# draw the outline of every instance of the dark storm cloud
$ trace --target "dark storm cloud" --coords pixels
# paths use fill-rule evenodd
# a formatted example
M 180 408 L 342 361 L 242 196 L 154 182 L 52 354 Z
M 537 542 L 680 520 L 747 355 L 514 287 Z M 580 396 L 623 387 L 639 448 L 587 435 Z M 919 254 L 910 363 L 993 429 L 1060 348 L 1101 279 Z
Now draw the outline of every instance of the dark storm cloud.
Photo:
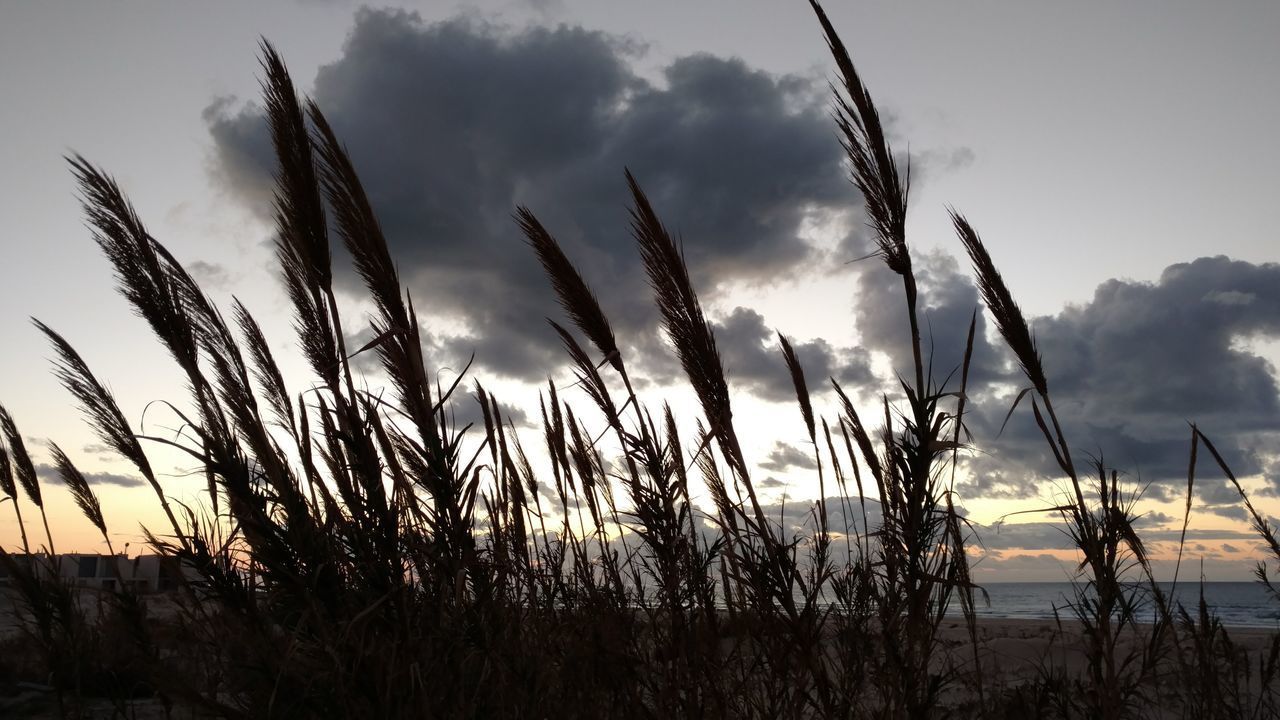
M 449 402 L 448 409 L 449 420 L 454 428 L 460 430 L 467 425 L 471 425 L 470 436 L 479 438 L 484 436 L 484 420 L 481 402 L 473 386 L 467 386 L 464 378 L 464 383 L 456 389 Z M 499 391 L 485 388 L 486 392 L 491 392 L 497 400 L 501 421 L 508 430 L 514 425 L 517 430 L 525 430 L 533 428 L 541 430 L 541 426 L 532 424 L 530 417 L 522 407 L 506 402 Z M 531 441 L 540 436 L 529 436 Z M 446 382 L 452 382 L 451 376 Z M 521 441 L 527 439 L 521 436 Z
M 1199 504 L 1214 506 L 1229 505 L 1242 506 L 1242 500 L 1238 490 L 1226 480 L 1212 476 L 1212 474 L 1204 473 L 1210 477 L 1201 477 L 1196 484 L 1194 495 Z
M 766 325 L 764 317 L 750 308 L 738 307 L 726 317 L 712 324 L 729 382 L 736 389 L 746 390 L 757 397 L 778 402 L 790 402 L 796 399 L 794 385 L 787 369 L 776 333 Z M 800 342 L 788 338 L 803 369 L 810 394 L 824 392 L 829 386 L 828 378 L 833 377 L 843 385 L 854 388 L 873 382 L 869 353 L 863 348 L 834 348 L 823 339 Z
M 978 293 L 967 273 L 952 256 L 935 252 L 914 258 L 916 278 L 920 287 L 918 303 L 925 364 L 931 363 L 934 380 L 940 384 L 955 372 L 947 389 L 958 389 L 968 330 L 974 311 L 980 308 Z M 858 292 L 854 304 L 855 321 L 864 347 L 887 354 L 895 372 L 904 377 L 910 377 L 914 363 L 902 279 L 876 257 L 859 262 Z M 986 318 L 980 313 L 977 318 L 969 381 L 971 393 L 992 382 L 1008 379 L 1003 350 L 993 345 L 986 337 Z M 849 246 L 847 252 L 865 254 L 864 246 Z
M 698 55 L 676 59 L 655 83 L 638 76 L 630 66 L 637 49 L 616 37 L 567 26 L 502 33 L 477 21 L 459 20 L 428 24 L 412 13 L 361 10 L 340 59 L 318 71 L 313 94 L 353 156 L 402 272 L 430 324 L 431 314 L 451 315 L 467 325 L 466 336 L 442 339 L 445 359 L 477 353 L 477 363 L 508 376 L 539 381 L 565 361 L 543 317 L 560 315 L 534 256 L 524 245 L 509 214 L 518 203 L 531 206 L 582 270 L 617 327 L 622 344 L 644 360 L 661 349 L 643 275 L 629 235 L 623 167 L 632 168 L 672 231 L 680 234 L 695 282 L 707 299 L 726 281 L 770 282 L 814 259 L 814 251 L 797 235 L 807 213 L 855 208 L 855 196 L 845 177 L 822 83 L 796 77 L 768 75 L 737 60 Z M 220 100 L 205 113 L 215 143 L 218 172 L 229 189 L 265 213 L 270 208 L 271 151 L 260 109 L 252 106 L 237 110 Z M 816 364 L 830 366 L 830 349 L 816 346 L 805 351 Z
M 109 485 L 126 488 L 142 486 L 146 484 L 141 478 L 107 472 L 81 472 L 90 485 Z M 47 463 L 41 463 L 36 466 L 37 476 L 46 483 L 61 485 L 63 481 L 57 467 Z
M 265 120 L 259 107 L 251 105 L 236 109 L 234 98 L 224 96 L 215 99 L 202 113 L 202 118 L 208 127 L 215 146 L 214 171 L 216 178 L 226 190 L 242 198 L 252 200 L 252 209 L 269 217 L 274 167 L 271 163 L 273 151 L 270 137 L 264 126 Z
M 1264 358 L 1248 350 L 1240 341 L 1280 337 L 1280 264 L 1252 264 L 1223 257 L 1208 257 L 1168 267 L 1154 284 L 1114 279 L 1101 284 L 1090 301 L 1032 321 L 1057 411 L 1072 445 L 1077 467 L 1090 467 L 1090 457 L 1103 457 L 1109 467 L 1118 467 L 1139 484 L 1151 483 L 1146 496 L 1166 500 L 1177 496 L 1186 476 L 1191 437 L 1188 422 L 1195 422 L 1210 436 L 1239 477 L 1269 470 L 1271 458 L 1266 454 L 1280 436 L 1280 395 L 1273 366 Z M 979 494 L 1013 496 L 1037 493 L 1038 484 L 1026 481 L 1027 473 L 1055 476 L 1053 463 L 1028 407 L 1019 407 L 1002 436 L 995 437 L 1014 397 L 1005 395 L 978 402 L 969 423 L 989 454 L 974 460 Z M 1224 507 L 1239 500 L 1204 450 L 1200 451 L 1197 494 L 1217 512 L 1233 514 Z

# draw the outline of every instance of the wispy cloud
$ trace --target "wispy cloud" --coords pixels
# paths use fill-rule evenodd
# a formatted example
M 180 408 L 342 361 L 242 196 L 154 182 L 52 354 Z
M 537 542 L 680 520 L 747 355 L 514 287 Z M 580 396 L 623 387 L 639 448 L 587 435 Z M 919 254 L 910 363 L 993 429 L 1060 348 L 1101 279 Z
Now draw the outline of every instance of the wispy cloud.
M 126 488 L 141 487 L 146 484 L 141 478 L 109 472 L 87 472 L 81 471 L 91 485 L 108 485 Z M 62 485 L 63 481 L 56 467 L 47 463 L 38 463 L 36 467 L 37 475 L 42 482 L 57 485 Z

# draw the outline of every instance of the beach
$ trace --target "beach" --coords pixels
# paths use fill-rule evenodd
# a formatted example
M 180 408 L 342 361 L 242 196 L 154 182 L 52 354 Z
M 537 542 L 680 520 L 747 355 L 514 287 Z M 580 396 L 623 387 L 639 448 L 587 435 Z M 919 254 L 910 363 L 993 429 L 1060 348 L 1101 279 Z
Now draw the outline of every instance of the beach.
M 990 692 L 1008 692 L 1051 676 L 1064 678 L 1081 677 L 1088 671 L 1081 625 L 1073 620 L 1042 617 L 979 617 L 976 622 L 977 640 L 977 661 L 983 686 Z M 37 682 L 0 677 L 0 717 L 58 718 L 57 704 L 50 686 Z M 937 636 L 941 651 L 935 655 L 935 672 L 945 672 L 948 668 L 971 677 L 974 666 L 974 649 L 967 624 L 959 617 L 946 617 Z M 1264 627 L 1225 626 L 1228 638 L 1253 667 L 1268 651 L 1277 631 Z M 10 652 L 26 642 L 12 591 L 0 591 L 0 651 Z M 179 607 L 172 593 L 146 596 L 147 616 L 159 625 L 175 617 Z M 1122 637 L 1118 652 L 1140 651 L 1153 626 L 1135 623 Z M 133 699 L 131 710 L 138 718 L 165 717 L 160 702 L 152 698 Z M 115 709 L 107 700 L 91 701 L 83 709 L 85 718 L 112 717 Z M 97 593 L 81 592 L 79 601 L 88 618 L 94 618 L 99 607 Z M 946 701 L 965 701 L 972 685 L 964 682 L 945 696 Z M 1166 642 L 1170 672 L 1175 666 L 1173 647 Z M 1191 643 L 1179 628 L 1185 653 Z

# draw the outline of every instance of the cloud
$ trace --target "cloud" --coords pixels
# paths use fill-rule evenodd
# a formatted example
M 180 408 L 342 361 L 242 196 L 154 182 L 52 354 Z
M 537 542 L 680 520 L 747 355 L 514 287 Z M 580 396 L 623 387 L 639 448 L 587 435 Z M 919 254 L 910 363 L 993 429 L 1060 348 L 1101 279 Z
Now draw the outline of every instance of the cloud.
M 353 157 L 401 270 L 419 305 L 467 329 L 440 341 L 446 363 L 476 352 L 478 365 L 510 377 L 539 381 L 566 361 L 543 317 L 560 315 L 540 269 L 509 216 L 517 204 L 527 204 L 559 239 L 599 294 L 629 356 L 662 368 L 663 343 L 655 342 L 656 314 L 629 233 L 623 167 L 634 171 L 672 231 L 679 233 L 696 284 L 708 301 L 727 283 L 770 283 L 815 260 L 815 251 L 800 231 L 811 214 L 853 212 L 860 207 L 845 175 L 822 83 L 810 78 L 769 75 L 735 59 L 696 55 L 678 58 L 664 68 L 657 82 L 640 77 L 632 67 L 638 48 L 621 38 L 570 26 L 504 32 L 471 18 L 427 23 L 414 13 L 360 10 L 340 58 L 318 71 L 313 94 Z M 253 105 L 237 108 L 222 98 L 204 113 L 215 145 L 217 176 L 230 192 L 265 214 L 269 211 L 273 160 L 261 110 Z M 817 366 L 831 367 L 840 352 L 817 343 L 805 351 Z M 754 382 L 755 357 L 738 372 L 754 388 L 773 386 Z M 354 288 L 355 276 L 348 272 L 339 280 Z
M 230 284 L 232 277 L 226 266 L 201 260 L 197 260 L 184 266 L 188 273 L 195 279 L 202 289 L 225 289 Z
M 90 443 L 82 446 L 82 452 L 88 455 L 95 455 L 101 460 L 105 461 L 110 459 L 115 456 L 116 452 L 113 448 L 101 443 Z
M 126 488 L 145 486 L 145 482 L 141 478 L 109 472 L 89 472 L 81 471 L 90 485 L 108 485 Z M 39 479 L 46 483 L 60 485 L 64 484 L 57 468 L 49 463 L 40 463 L 35 466 Z
M 972 148 L 965 146 L 959 147 L 930 149 L 912 158 L 912 181 L 917 180 L 919 174 L 913 171 L 920 166 L 930 170 L 955 171 L 967 168 L 975 162 L 976 155 Z
M 1063 522 L 1048 522 L 997 523 L 990 525 L 973 524 L 973 528 L 983 547 L 990 552 L 1014 549 L 1029 550 L 1074 550 L 1075 546 Z M 1179 518 L 1175 527 L 1162 528 L 1152 527 L 1156 523 L 1148 521 L 1138 523 L 1142 540 L 1149 545 L 1160 542 L 1170 542 L 1176 544 L 1182 536 L 1181 523 Z M 1186 532 L 1186 539 L 1237 540 L 1253 540 L 1257 535 L 1250 530 L 1224 530 L 1189 527 Z
M 759 465 L 760 468 L 768 471 L 781 473 L 793 469 L 809 470 L 816 469 L 817 465 L 811 452 L 807 452 L 793 445 L 778 441 L 764 462 Z
M 319 70 L 312 92 L 354 158 L 402 273 L 425 317 L 437 363 L 460 367 L 472 352 L 488 372 L 537 382 L 565 365 L 565 358 L 543 317 L 560 315 L 547 284 L 509 216 L 516 204 L 528 204 L 558 238 L 596 291 L 616 327 L 628 362 L 659 383 L 679 375 L 657 327 L 644 276 L 628 233 L 622 167 L 632 168 L 682 246 L 707 307 L 719 307 L 724 287 L 760 287 L 811 269 L 826 258 L 803 233 L 806 221 L 818 217 L 853 218 L 838 253 L 847 260 L 868 252 L 859 201 L 847 180 L 822 84 L 806 77 L 770 75 L 735 59 L 698 55 L 677 58 L 650 80 L 634 70 L 640 50 L 633 41 L 572 26 L 503 31 L 474 18 L 431 23 L 410 12 L 360 10 L 339 58 Z M 1280 335 L 1280 266 L 1209 257 L 1168 267 L 1155 283 L 1109 279 L 1084 303 L 1032 321 L 1056 404 L 1081 468 L 1093 453 L 1125 471 L 1155 499 L 1171 499 L 1185 478 L 1190 419 L 1205 428 L 1240 476 L 1267 470 L 1280 489 L 1280 464 L 1261 453 L 1280 436 L 1280 410 L 1274 368 L 1246 342 Z M 1058 473 L 1026 405 L 1019 407 L 1002 436 L 998 431 L 1021 379 L 980 312 L 970 378 L 970 427 L 983 454 L 967 461 L 976 478 L 964 489 L 966 497 L 1028 497 Z M 882 352 L 899 373 L 912 365 L 900 278 L 874 259 L 857 264 L 858 291 L 852 302 L 860 344 L 846 349 L 818 339 L 795 343 L 813 389 L 829 374 L 857 389 L 872 386 L 871 355 Z M 916 255 L 922 336 L 935 379 L 941 381 L 962 362 L 967 325 L 980 300 L 967 271 L 954 257 L 937 252 Z M 271 203 L 272 151 L 260 108 L 222 98 L 206 109 L 218 180 L 233 195 L 268 216 Z M 732 387 L 772 401 L 790 401 L 792 392 L 772 329 L 760 313 L 739 307 L 712 317 Z M 948 171 L 973 162 L 972 152 L 960 148 L 923 154 L 916 164 Z M 354 290 L 355 276 L 346 270 L 339 282 Z M 1208 506 L 1229 513 L 1226 502 Z
M 1032 522 L 1011 524 L 1006 523 L 989 526 L 975 526 L 977 537 L 987 550 L 1003 550 L 1016 548 L 1026 550 L 1066 550 L 1074 548 L 1074 544 L 1061 523 Z
M 548 15 L 563 9 L 564 5 L 563 0 L 522 0 L 528 5 L 537 12 Z
M 448 414 L 452 426 L 459 429 L 471 424 L 473 437 L 483 437 L 484 429 L 483 408 L 473 389 L 460 386 L 450 400 Z M 535 429 L 541 431 L 541 425 L 533 425 L 530 417 L 522 407 L 505 402 L 498 392 L 493 392 L 497 400 L 503 426 L 509 428 L 513 425 L 519 430 Z
M 925 364 L 932 367 L 934 378 L 940 383 L 955 372 L 947 389 L 958 390 L 969 325 L 981 303 L 975 286 L 953 256 L 936 251 L 913 258 L 919 291 L 918 304 Z M 858 289 L 854 303 L 855 321 L 863 346 L 887 355 L 895 371 L 905 377 L 910 377 L 914 363 L 902 279 L 877 259 L 872 258 L 859 263 Z M 1011 375 L 1004 352 L 987 338 L 985 315 L 977 315 L 969 381 L 970 392 L 977 392 L 995 382 L 1007 381 Z M 849 245 L 845 252 L 860 257 L 870 252 L 869 245 Z
M 1168 266 L 1155 283 L 1111 279 L 1098 287 L 1090 301 L 1032 321 L 1057 412 L 1065 428 L 1077 468 L 1090 468 L 1092 457 L 1104 457 L 1108 466 L 1121 468 L 1138 484 L 1152 483 L 1146 494 L 1157 499 L 1174 498 L 1185 484 L 1190 445 L 1189 422 L 1196 422 L 1212 439 L 1239 477 L 1267 471 L 1275 460 L 1266 454 L 1280 436 L 1280 394 L 1273 365 L 1240 340 L 1280 337 L 1280 264 L 1253 264 L 1219 256 Z M 967 495 L 1020 496 L 1039 491 L 1039 484 L 1026 482 L 1027 470 L 1046 478 L 1060 476 L 1026 404 L 1018 408 L 1002 436 L 997 432 L 1014 397 L 993 392 L 975 402 L 969 424 L 987 453 L 971 463 L 978 476 Z M 1196 494 L 1212 505 L 1238 505 L 1239 499 L 1205 452 L 1201 452 Z M 1215 513 L 1236 515 L 1230 508 L 1210 508 Z
M 1201 503 L 1209 505 L 1240 505 L 1242 501 L 1239 492 L 1228 481 L 1217 478 L 1200 478 L 1196 484 L 1195 491 L 1196 499 Z
M 779 402 L 793 402 L 796 398 L 794 385 L 787 369 L 775 331 L 768 328 L 762 315 L 748 308 L 738 306 L 727 316 L 713 323 L 713 329 L 729 381 L 735 389 L 747 391 L 759 398 Z M 855 389 L 874 382 L 869 354 L 863 347 L 836 348 L 821 339 L 800 342 L 788 338 L 804 372 L 811 395 L 823 392 L 829 387 L 828 378 L 833 377 L 843 385 Z
M 1146 528 L 1169 525 L 1180 520 L 1166 513 L 1158 511 L 1151 511 L 1140 514 L 1133 522 L 1134 526 L 1140 528 Z
M 809 535 L 815 531 L 816 525 L 814 517 L 816 500 L 782 500 L 772 503 L 762 503 L 761 508 L 766 518 L 774 522 L 779 522 L 785 534 Z M 846 526 L 851 533 L 866 534 L 863 522 L 862 507 L 856 496 L 845 499 L 838 497 L 827 497 L 826 504 L 829 531 L 833 533 L 844 533 Z M 881 515 L 879 502 L 866 498 L 867 525 L 874 530 L 881 526 Z
M 1073 579 L 1073 569 L 1072 565 L 1050 554 L 1045 553 L 1029 554 L 1019 553 L 1006 556 L 988 555 L 982 557 L 973 564 L 971 570 L 979 584 L 990 578 L 1018 577 L 1020 581 L 1041 582 L 1061 582 Z M 1054 604 L 1061 608 L 1065 603 L 1064 598 L 1061 605 Z
M 1199 510 L 1227 518 L 1244 522 L 1248 522 L 1249 516 L 1246 509 L 1240 505 L 1211 505 L 1198 508 Z
M 1258 535 L 1249 529 L 1239 530 L 1202 529 L 1190 527 L 1186 532 L 1186 539 L 1215 539 L 1219 540 L 1226 539 L 1249 540 L 1255 539 Z M 1142 532 L 1142 540 L 1154 542 L 1167 541 L 1177 542 L 1181 535 L 1181 529 L 1171 529 L 1162 530 L 1146 530 Z

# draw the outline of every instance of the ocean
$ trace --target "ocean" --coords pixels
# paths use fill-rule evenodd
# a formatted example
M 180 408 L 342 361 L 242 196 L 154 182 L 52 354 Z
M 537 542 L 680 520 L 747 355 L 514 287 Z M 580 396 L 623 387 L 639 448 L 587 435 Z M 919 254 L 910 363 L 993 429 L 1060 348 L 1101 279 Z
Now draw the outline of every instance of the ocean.
M 1071 611 L 1066 605 L 1073 592 L 1071 583 L 1061 582 L 1006 582 L 984 584 L 990 600 L 989 606 L 982 602 L 981 593 L 975 595 L 978 617 L 1003 618 L 1053 618 L 1055 605 L 1064 619 L 1071 618 Z M 1280 630 L 1280 601 L 1270 596 L 1265 588 L 1256 582 L 1208 582 L 1203 585 L 1205 600 L 1225 626 L 1266 628 Z M 1200 588 L 1199 583 L 1179 581 L 1175 599 L 1182 602 L 1193 615 L 1197 612 Z M 1160 583 L 1166 594 L 1172 589 L 1170 583 Z M 1143 614 L 1154 617 L 1154 609 L 1147 609 Z M 958 608 L 953 606 L 953 614 L 959 614 Z

